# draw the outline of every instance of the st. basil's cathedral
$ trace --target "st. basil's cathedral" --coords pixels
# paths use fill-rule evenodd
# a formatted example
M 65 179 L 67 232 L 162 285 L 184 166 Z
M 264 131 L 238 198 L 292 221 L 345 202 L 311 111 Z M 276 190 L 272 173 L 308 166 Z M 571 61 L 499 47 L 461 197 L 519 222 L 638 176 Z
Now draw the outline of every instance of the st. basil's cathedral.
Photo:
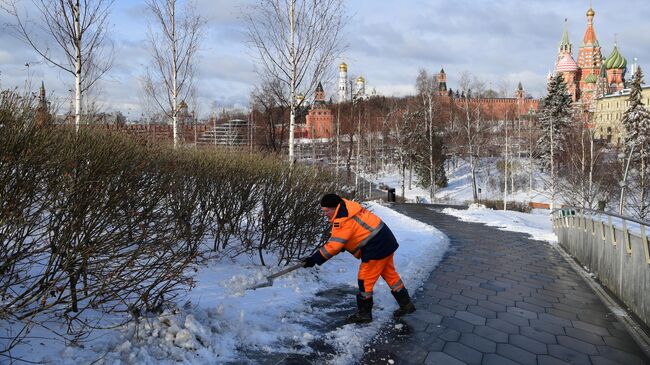
M 593 111 L 595 100 L 605 95 L 625 89 L 625 77 L 627 61 L 620 52 L 616 43 L 608 57 L 603 59 L 600 44 L 596 36 L 594 25 L 595 11 L 590 7 L 587 12 L 587 26 L 577 56 L 577 63 L 573 57 L 573 46 L 569 39 L 566 20 L 559 48 L 554 71 L 563 75 L 569 93 L 576 104 L 586 111 Z

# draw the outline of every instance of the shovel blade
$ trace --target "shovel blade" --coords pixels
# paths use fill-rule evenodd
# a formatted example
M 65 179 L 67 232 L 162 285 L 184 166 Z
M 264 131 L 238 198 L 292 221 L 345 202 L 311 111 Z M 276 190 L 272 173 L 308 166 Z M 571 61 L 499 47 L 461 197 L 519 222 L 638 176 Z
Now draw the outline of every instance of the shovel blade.
M 254 285 L 248 288 L 253 290 L 266 287 L 271 287 L 273 284 L 272 280 L 268 279 L 266 282 L 262 282 Z

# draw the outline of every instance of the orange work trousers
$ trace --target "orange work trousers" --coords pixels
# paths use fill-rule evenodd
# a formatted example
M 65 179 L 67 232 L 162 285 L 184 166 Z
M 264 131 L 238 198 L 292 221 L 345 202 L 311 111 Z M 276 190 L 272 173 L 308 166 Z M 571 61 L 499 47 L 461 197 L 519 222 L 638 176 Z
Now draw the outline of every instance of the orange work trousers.
M 358 276 L 359 294 L 364 298 L 372 298 L 373 288 L 380 276 L 386 281 L 392 291 L 400 291 L 404 286 L 400 277 L 396 271 L 395 268 L 393 259 L 394 253 L 387 257 L 379 260 L 370 260 L 366 262 L 362 262 L 359 268 Z

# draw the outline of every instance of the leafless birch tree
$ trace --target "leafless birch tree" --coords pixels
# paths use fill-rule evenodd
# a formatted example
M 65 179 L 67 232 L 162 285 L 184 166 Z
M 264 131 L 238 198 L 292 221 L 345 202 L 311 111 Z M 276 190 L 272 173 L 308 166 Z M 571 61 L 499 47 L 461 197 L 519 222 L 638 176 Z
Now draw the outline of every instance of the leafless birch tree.
M 149 44 L 152 55 L 152 64 L 147 70 L 144 80 L 145 92 L 165 115 L 172 120 L 174 147 L 179 144 L 178 125 L 179 103 L 189 96 L 193 83 L 195 58 L 203 33 L 203 28 L 206 21 L 196 10 L 195 4 L 191 1 L 163 0 L 147 0 L 146 4 L 153 17 L 153 24 L 150 24 L 148 35 Z
M 247 23 L 249 41 L 260 62 L 259 72 L 264 79 L 273 78 L 286 85 L 289 92 L 290 121 L 289 126 L 289 160 L 294 161 L 294 135 L 296 111 L 296 90 L 300 90 L 307 99 L 312 93 L 320 80 L 325 77 L 334 60 L 339 57 L 344 47 L 341 38 L 341 31 L 347 19 L 344 10 L 343 0 L 261 0 L 244 15 Z
M 33 0 L 34 7 L 38 10 L 39 21 L 33 22 L 26 13 L 22 13 L 17 7 L 18 1 L 14 0 L 1 0 L 2 8 L 15 17 L 16 23 L 12 25 L 13 34 L 28 44 L 42 57 L 50 64 L 74 76 L 75 92 L 75 125 L 78 132 L 81 122 L 83 95 L 112 67 L 113 51 L 112 44 L 107 37 L 108 27 L 108 17 L 114 0 Z M 58 50 L 53 53 L 53 48 Z

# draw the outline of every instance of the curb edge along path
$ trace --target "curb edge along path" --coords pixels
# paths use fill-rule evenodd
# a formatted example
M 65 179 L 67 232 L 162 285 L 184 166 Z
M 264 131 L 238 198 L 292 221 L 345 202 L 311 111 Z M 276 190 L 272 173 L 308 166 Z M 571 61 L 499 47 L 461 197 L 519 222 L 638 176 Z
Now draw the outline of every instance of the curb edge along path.
M 464 222 L 435 210 L 432 206 L 396 204 L 392 209 L 431 225 L 445 233 L 450 238 L 450 249 L 416 296 L 417 311 L 399 323 L 386 325 L 367 347 L 360 364 L 500 364 L 650 364 L 621 322 L 605 306 L 589 284 L 574 269 L 555 248 L 545 242 L 530 239 L 527 234 L 504 231 L 478 223 Z

